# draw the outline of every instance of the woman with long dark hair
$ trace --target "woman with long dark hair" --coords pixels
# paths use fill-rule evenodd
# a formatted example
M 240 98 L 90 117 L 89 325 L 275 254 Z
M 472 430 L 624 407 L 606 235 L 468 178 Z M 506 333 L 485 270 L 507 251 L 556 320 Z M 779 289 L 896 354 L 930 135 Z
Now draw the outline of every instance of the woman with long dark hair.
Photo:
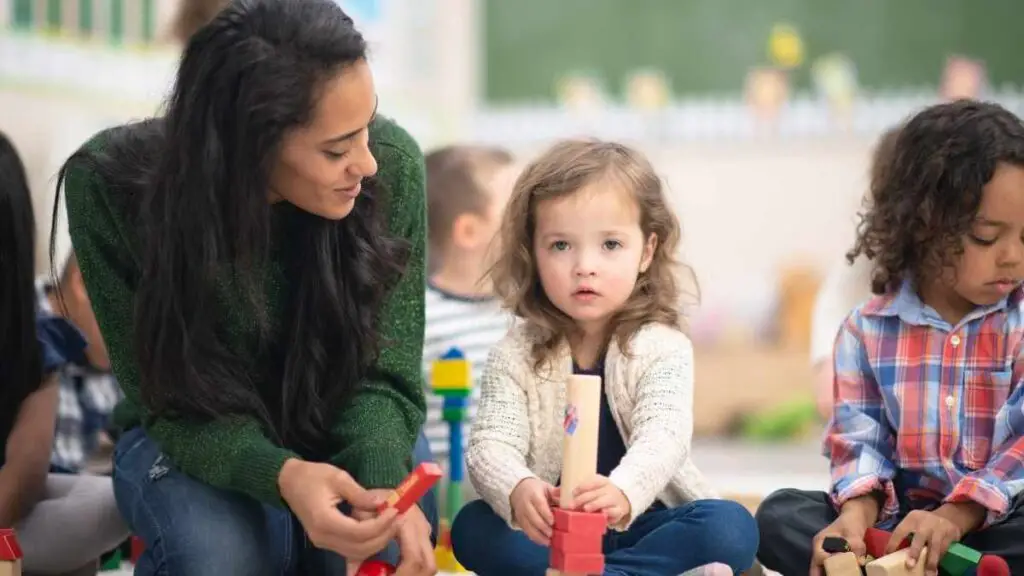
M 116 375 L 127 397 L 114 416 L 124 430 L 115 450 L 114 487 L 120 511 L 147 546 L 135 574 L 205 575 L 344 574 L 346 566 L 380 552 L 396 537 L 402 574 L 433 574 L 432 529 L 437 519 L 431 494 L 399 519 L 392 510 L 376 515 L 376 504 L 430 453 L 420 433 L 425 405 L 421 372 L 425 226 L 423 156 L 413 139 L 393 122 L 377 115 L 377 101 L 364 40 L 334 0 L 236 0 L 188 40 L 164 116 L 100 133 L 69 159 L 61 173 L 71 237 Z
M 41 311 L 34 282 L 36 231 L 30 192 L 21 159 L 10 140 L 0 132 L 0 527 L 14 527 L 23 551 L 23 565 L 27 572 L 47 574 L 95 574 L 99 556 L 125 539 L 129 533 L 116 509 L 110 478 L 48 473 L 59 395 L 58 370 L 84 353 L 86 341 L 66 319 Z

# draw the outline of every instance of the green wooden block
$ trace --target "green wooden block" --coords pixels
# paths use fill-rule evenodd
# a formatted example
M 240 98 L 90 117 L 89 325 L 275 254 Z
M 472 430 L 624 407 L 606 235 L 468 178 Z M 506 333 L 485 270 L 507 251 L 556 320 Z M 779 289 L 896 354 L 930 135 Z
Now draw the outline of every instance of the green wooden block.
M 122 561 L 122 557 L 120 549 L 115 549 L 103 563 L 100 569 L 101 571 L 116 570 L 120 569 Z
M 472 391 L 469 389 L 432 389 L 434 394 L 443 397 L 462 397 L 462 398 L 470 396 Z
M 442 419 L 446 422 L 461 422 L 465 420 L 467 415 L 467 410 L 462 407 L 458 407 L 454 408 L 442 408 Z
M 939 566 L 940 572 L 948 576 L 962 576 L 968 573 L 969 570 L 976 569 L 982 555 L 980 552 L 959 543 L 953 543 L 948 549 L 945 555 L 941 558 Z

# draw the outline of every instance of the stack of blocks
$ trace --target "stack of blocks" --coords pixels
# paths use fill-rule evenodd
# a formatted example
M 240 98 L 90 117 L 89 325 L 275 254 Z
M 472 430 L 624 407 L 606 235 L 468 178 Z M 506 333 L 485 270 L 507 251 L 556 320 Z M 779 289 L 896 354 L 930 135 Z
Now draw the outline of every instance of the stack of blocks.
M 450 545 L 450 524 L 454 519 L 462 504 L 463 456 L 463 441 L 464 423 L 467 417 L 469 400 L 472 390 L 471 367 L 469 362 L 458 348 L 452 348 L 432 364 L 431 385 L 433 392 L 443 398 L 442 417 L 449 425 L 449 480 L 446 492 L 446 503 L 436 553 L 436 561 L 439 569 L 450 572 L 465 572 L 455 558 Z
M 22 572 L 22 552 L 18 543 L 14 530 L 10 528 L 0 529 L 0 576 L 21 576 Z
M 576 510 L 573 501 L 573 491 L 582 483 L 596 474 L 600 407 L 601 378 L 595 376 L 583 375 L 573 375 L 567 382 L 565 415 L 563 421 L 564 436 L 563 443 L 563 461 L 559 491 L 560 502 L 554 511 L 555 523 L 551 543 L 548 576 L 602 574 L 604 567 L 602 542 L 607 526 L 606 518 L 602 512 L 585 512 Z
M 885 550 L 892 536 L 890 532 L 870 527 L 864 537 L 868 556 L 864 560 L 864 573 L 868 576 L 920 576 L 924 574 L 927 549 L 923 547 L 918 561 L 913 568 L 906 568 L 909 539 L 904 540 L 897 551 L 887 555 Z M 953 543 L 939 561 L 939 573 L 945 576 L 1010 576 L 1009 568 L 1004 559 L 997 556 L 985 555 L 959 543 Z M 858 576 L 862 574 L 860 561 L 841 538 L 825 538 L 824 550 L 832 554 L 825 562 L 825 572 L 827 576 Z

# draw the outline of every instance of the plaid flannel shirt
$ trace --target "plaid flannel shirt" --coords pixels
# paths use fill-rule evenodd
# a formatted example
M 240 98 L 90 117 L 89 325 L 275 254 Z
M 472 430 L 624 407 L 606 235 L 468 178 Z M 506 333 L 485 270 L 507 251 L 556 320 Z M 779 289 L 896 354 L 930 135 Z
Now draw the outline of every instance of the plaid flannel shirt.
M 1019 384 L 1024 376 L 1024 290 L 1019 286 L 999 303 L 974 310 L 953 327 L 920 300 L 910 283 L 905 283 L 897 293 L 875 297 L 853 312 L 838 333 L 835 349 L 835 411 L 824 441 L 824 453 L 831 458 L 833 502 L 838 506 L 853 498 L 877 491 L 886 495 L 879 522 L 893 523 L 909 510 L 934 508 L 945 502 L 976 502 L 988 510 L 985 526 L 1000 521 L 1009 510 L 1011 501 L 1024 489 L 1024 388 Z
M 59 397 L 55 427 L 55 434 L 50 463 L 53 471 L 78 474 L 83 468 L 88 458 L 95 452 L 100 435 L 107 428 L 114 408 L 121 398 L 121 392 L 113 375 L 108 372 L 98 372 L 87 365 L 84 356 L 76 362 L 65 364 L 59 371 Z M 51 288 L 43 279 L 36 283 L 38 307 L 41 314 L 54 315 L 47 296 Z

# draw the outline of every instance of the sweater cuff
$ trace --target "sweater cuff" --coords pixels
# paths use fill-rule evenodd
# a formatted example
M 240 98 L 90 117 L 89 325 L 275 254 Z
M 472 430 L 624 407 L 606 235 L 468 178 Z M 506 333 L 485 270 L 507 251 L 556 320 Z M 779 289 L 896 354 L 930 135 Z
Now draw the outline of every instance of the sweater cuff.
M 609 481 L 622 491 L 630 505 L 630 513 L 611 528 L 617 531 L 626 531 L 632 525 L 633 521 L 651 506 L 657 496 L 641 489 L 641 483 L 635 473 L 627 467 L 619 466 L 612 470 L 609 476 Z
M 286 460 L 294 458 L 301 459 L 298 455 L 291 451 L 271 444 L 252 447 L 240 453 L 232 470 L 233 487 L 238 491 L 248 494 L 258 500 L 267 504 L 279 507 L 287 506 L 281 496 L 278 483 L 279 475 Z

